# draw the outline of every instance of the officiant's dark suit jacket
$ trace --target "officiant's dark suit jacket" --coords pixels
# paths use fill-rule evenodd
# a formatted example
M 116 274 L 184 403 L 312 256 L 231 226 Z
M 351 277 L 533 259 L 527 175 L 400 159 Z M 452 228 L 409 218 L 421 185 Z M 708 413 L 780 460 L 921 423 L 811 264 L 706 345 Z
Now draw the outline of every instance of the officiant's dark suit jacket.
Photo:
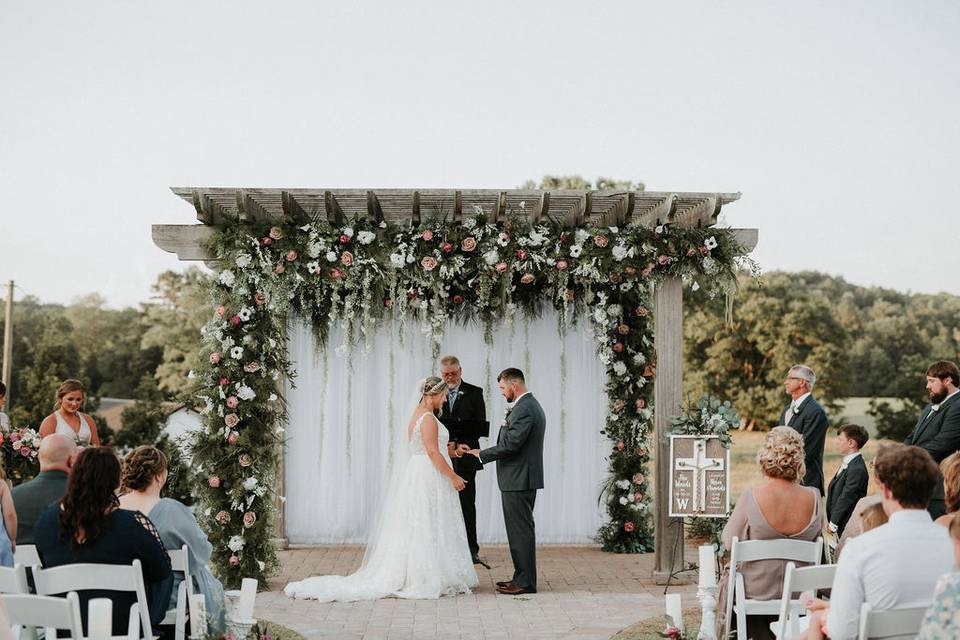
M 793 415 L 788 426 L 799 432 L 803 437 L 804 443 L 806 473 L 802 482 L 803 486 L 816 487 L 824 496 L 823 457 L 825 439 L 828 426 L 827 416 L 821 405 L 810 395 L 803 401 L 797 413 Z M 781 413 L 778 424 L 783 425 L 789 405 Z
M 451 442 L 467 444 L 474 449 L 479 449 L 479 439 L 475 437 L 464 436 L 457 433 L 457 424 L 462 421 L 486 421 L 486 413 L 484 397 L 482 388 L 461 380 L 458 397 L 451 410 L 449 400 L 444 404 L 443 411 L 439 418 L 451 433 L 450 438 Z M 460 474 L 459 468 L 470 467 L 476 470 L 482 469 L 482 464 L 475 456 L 469 455 L 453 459 L 455 471 Z
M 960 448 L 960 392 L 942 402 L 937 411 L 932 412 L 932 404 L 928 404 L 921 413 L 918 421 L 910 435 L 905 439 L 904 444 L 918 446 L 928 451 L 938 465 L 945 458 Z M 934 489 L 929 510 L 931 514 L 938 513 L 942 516 L 945 512 L 943 479 L 941 474 Z
M 850 461 L 846 469 L 834 476 L 829 485 L 827 495 L 826 509 L 829 522 L 837 525 L 837 537 L 841 536 L 857 502 L 867 494 L 869 479 L 869 475 L 862 454 Z
M 546 421 L 542 407 L 530 393 L 521 398 L 508 414 L 504 424 L 500 429 L 496 445 L 481 451 L 480 456 L 483 462 L 497 461 L 498 484 L 501 492 L 535 490 L 544 488 L 543 453 L 543 445 Z

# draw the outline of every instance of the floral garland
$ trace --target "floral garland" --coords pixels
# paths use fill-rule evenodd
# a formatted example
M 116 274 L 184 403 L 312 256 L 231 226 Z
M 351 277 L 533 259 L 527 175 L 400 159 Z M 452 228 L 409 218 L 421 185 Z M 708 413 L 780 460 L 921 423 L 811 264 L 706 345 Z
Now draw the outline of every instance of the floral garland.
M 741 421 L 739 414 L 732 406 L 729 401 L 722 401 L 704 394 L 695 402 L 690 402 L 681 415 L 670 418 L 671 434 L 678 435 L 703 435 L 718 436 L 723 446 L 728 449 L 732 446 L 731 430 L 739 428 Z
M 734 292 L 741 250 L 730 230 L 643 226 L 565 228 L 551 220 L 535 224 L 520 215 L 495 224 L 479 206 L 472 216 L 460 222 L 433 220 L 416 227 L 359 219 L 337 227 L 321 219 L 302 226 L 239 225 L 218 229 L 207 248 L 222 268 L 212 285 L 212 314 L 203 331 L 205 367 L 194 373 L 206 426 L 192 443 L 203 522 L 214 547 L 213 559 L 226 583 L 237 584 L 242 576 L 264 577 L 276 563 L 272 540 L 272 496 L 286 412 L 277 382 L 295 376 L 288 359 L 286 333 L 289 315 L 296 314 L 311 322 L 321 347 L 326 345 L 332 323 L 343 327 L 344 340 L 335 349 L 345 355 L 356 343 L 366 347 L 385 315 L 400 323 L 417 322 L 432 336 L 436 356 L 446 322 L 479 320 L 489 343 L 494 326 L 522 314 L 536 318 L 548 304 L 559 312 L 560 329 L 585 316 L 608 374 L 609 411 L 603 431 L 613 443 L 610 459 L 611 480 L 605 492 L 610 520 L 597 535 L 606 550 L 634 552 L 652 549 L 650 493 L 646 475 L 652 429 L 652 380 L 655 374 L 651 304 L 652 284 L 665 277 L 680 277 L 715 294 Z

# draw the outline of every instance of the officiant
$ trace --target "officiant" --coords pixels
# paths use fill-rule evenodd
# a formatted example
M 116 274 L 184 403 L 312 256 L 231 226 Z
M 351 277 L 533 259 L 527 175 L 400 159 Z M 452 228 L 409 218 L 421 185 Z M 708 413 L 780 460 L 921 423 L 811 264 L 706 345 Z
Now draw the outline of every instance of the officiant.
M 480 564 L 476 525 L 476 474 L 484 465 L 473 455 L 463 455 L 458 445 L 468 445 L 471 450 L 479 448 L 479 438 L 489 436 L 489 424 L 486 419 L 485 401 L 482 388 L 463 381 L 461 364 L 457 357 L 448 354 L 440 360 L 441 374 L 449 389 L 447 399 L 439 418 L 450 433 L 451 449 L 456 453 L 452 459 L 454 471 L 467 482 L 465 490 L 458 492 L 464 519 L 469 547 L 474 564 Z

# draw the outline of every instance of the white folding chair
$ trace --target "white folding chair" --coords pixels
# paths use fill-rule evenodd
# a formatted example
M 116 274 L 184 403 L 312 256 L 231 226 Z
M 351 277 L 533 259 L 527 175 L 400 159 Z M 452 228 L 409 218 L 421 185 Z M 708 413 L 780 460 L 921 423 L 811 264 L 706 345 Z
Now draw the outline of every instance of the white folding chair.
M 39 595 L 56 595 L 72 591 L 105 590 L 135 593 L 137 601 L 131 608 L 127 635 L 118 637 L 135 639 L 141 637 L 149 640 L 153 638 L 148 606 L 140 561 L 135 559 L 131 565 L 121 565 L 82 563 L 65 565 L 44 569 L 38 566 L 33 568 L 36 590 Z
M 168 554 L 171 561 L 172 571 L 183 573 L 183 580 L 178 587 L 175 607 L 167 611 L 161 625 L 175 625 L 175 640 L 185 640 L 186 630 L 186 620 L 190 599 L 194 594 L 193 584 L 189 568 L 188 546 L 184 544 L 181 549 L 169 550 Z M 195 629 L 195 622 L 191 617 L 190 624 L 191 630 L 190 637 L 195 635 L 201 630 Z M 200 635 L 205 635 L 205 631 Z
M 765 560 L 784 560 L 819 565 L 822 555 L 823 538 L 819 537 L 813 542 L 785 539 L 739 541 L 738 537 L 734 537 L 731 546 L 727 592 L 725 626 L 725 637 L 729 636 L 734 612 L 737 616 L 737 640 L 747 640 L 746 621 L 747 615 L 778 615 L 780 607 L 780 600 L 762 600 L 746 598 L 744 580 L 738 569 L 738 563 Z
M 873 610 L 869 604 L 865 603 L 861 606 L 858 640 L 903 640 L 915 638 L 920 629 L 927 607 L 921 607 L 885 610 Z
M 0 596 L 4 603 L 8 617 L 13 628 L 13 638 L 20 638 L 22 629 L 45 629 L 46 640 L 56 640 L 56 630 L 69 630 L 71 640 L 83 640 L 80 606 L 78 595 L 74 592 L 69 592 L 65 598 L 23 594 L 4 594 Z
M 23 565 L 25 567 L 32 567 L 35 565 L 42 565 L 36 546 L 31 544 L 17 544 L 14 554 L 15 563 Z
M 800 615 L 804 610 L 803 606 L 797 606 L 797 600 L 793 599 L 793 593 L 826 589 L 832 586 L 836 568 L 833 564 L 797 568 L 794 562 L 789 562 L 786 568 L 778 620 L 771 623 L 771 629 L 778 640 L 786 640 L 798 636 L 802 629 L 800 625 Z
M 7 594 L 28 594 L 30 593 L 27 581 L 25 567 L 18 563 L 13 568 L 5 567 L 0 567 L 0 593 Z

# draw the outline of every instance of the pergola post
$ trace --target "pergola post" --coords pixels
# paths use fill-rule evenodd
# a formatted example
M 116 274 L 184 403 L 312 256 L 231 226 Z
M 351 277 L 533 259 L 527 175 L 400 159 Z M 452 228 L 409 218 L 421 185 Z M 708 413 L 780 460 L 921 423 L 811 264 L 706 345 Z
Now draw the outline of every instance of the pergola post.
M 670 418 L 679 414 L 683 391 L 683 291 L 681 278 L 672 277 L 655 286 L 654 305 L 656 369 L 654 396 L 655 423 L 654 436 L 656 477 L 655 488 L 655 554 L 654 579 L 657 584 L 665 584 L 671 574 L 684 566 L 683 518 L 669 518 L 669 470 L 666 465 L 669 459 L 669 443 L 667 437 Z

